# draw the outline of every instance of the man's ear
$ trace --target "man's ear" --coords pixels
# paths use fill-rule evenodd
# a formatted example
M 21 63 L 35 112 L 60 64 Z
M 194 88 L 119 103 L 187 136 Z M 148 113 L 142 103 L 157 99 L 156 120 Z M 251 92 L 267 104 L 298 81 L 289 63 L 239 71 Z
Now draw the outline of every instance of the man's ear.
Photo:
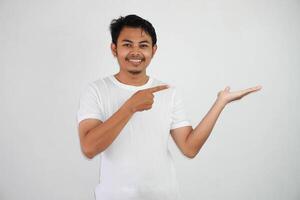
M 117 55 L 117 48 L 115 44 L 113 43 L 111 43 L 111 50 L 114 57 L 118 56 Z
M 152 48 L 152 53 L 153 51 L 152 56 L 152 58 L 155 54 L 157 49 L 157 45 L 155 44 Z

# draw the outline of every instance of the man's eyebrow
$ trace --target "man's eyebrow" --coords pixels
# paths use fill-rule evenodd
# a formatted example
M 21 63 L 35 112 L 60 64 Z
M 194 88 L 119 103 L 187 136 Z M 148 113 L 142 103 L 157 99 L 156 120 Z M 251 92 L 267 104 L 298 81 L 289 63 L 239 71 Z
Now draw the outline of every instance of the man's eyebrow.
M 127 39 L 123 39 L 122 42 L 126 42 L 133 43 L 132 41 Z M 146 43 L 150 44 L 151 43 L 147 40 L 143 40 L 143 41 L 138 42 L 141 43 Z
M 122 42 L 127 42 L 134 43 L 132 41 L 127 39 L 123 39 Z
M 151 43 L 147 40 L 143 40 L 143 41 L 138 42 L 141 43 L 146 43 L 150 44 Z

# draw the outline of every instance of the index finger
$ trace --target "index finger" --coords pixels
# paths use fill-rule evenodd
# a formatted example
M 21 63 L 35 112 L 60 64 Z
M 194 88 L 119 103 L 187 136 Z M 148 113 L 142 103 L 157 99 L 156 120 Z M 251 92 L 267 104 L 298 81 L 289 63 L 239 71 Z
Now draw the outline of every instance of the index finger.
M 169 85 L 158 85 L 160 86 L 156 86 L 151 88 L 146 89 L 152 93 L 154 93 L 165 89 L 169 88 Z

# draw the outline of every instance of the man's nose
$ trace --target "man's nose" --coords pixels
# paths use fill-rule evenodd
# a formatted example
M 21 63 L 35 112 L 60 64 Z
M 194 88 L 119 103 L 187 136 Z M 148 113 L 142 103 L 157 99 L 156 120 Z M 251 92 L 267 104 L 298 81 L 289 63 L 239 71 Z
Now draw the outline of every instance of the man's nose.
M 132 51 L 131 50 L 130 54 L 135 55 L 140 55 L 141 54 L 139 46 L 133 46 Z
M 134 45 L 133 48 L 133 52 L 139 52 L 140 49 L 138 45 Z

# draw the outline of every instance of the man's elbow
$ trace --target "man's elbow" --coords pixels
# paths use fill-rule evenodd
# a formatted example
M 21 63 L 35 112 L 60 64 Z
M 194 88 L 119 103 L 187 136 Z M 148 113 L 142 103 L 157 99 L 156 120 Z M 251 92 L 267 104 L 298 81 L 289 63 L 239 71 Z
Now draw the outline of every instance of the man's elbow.
M 196 157 L 196 153 L 195 155 L 185 155 L 187 158 L 192 159 Z
M 90 146 L 84 145 L 84 147 L 83 145 L 81 149 L 82 151 L 82 152 L 86 158 L 90 159 L 94 158 L 95 154 L 96 156 L 95 152 Z
M 198 153 L 199 152 L 187 152 L 183 154 L 188 158 L 191 159 L 195 158 Z
M 86 158 L 91 159 L 95 156 L 94 155 L 92 152 L 86 151 L 83 150 L 82 152 Z

